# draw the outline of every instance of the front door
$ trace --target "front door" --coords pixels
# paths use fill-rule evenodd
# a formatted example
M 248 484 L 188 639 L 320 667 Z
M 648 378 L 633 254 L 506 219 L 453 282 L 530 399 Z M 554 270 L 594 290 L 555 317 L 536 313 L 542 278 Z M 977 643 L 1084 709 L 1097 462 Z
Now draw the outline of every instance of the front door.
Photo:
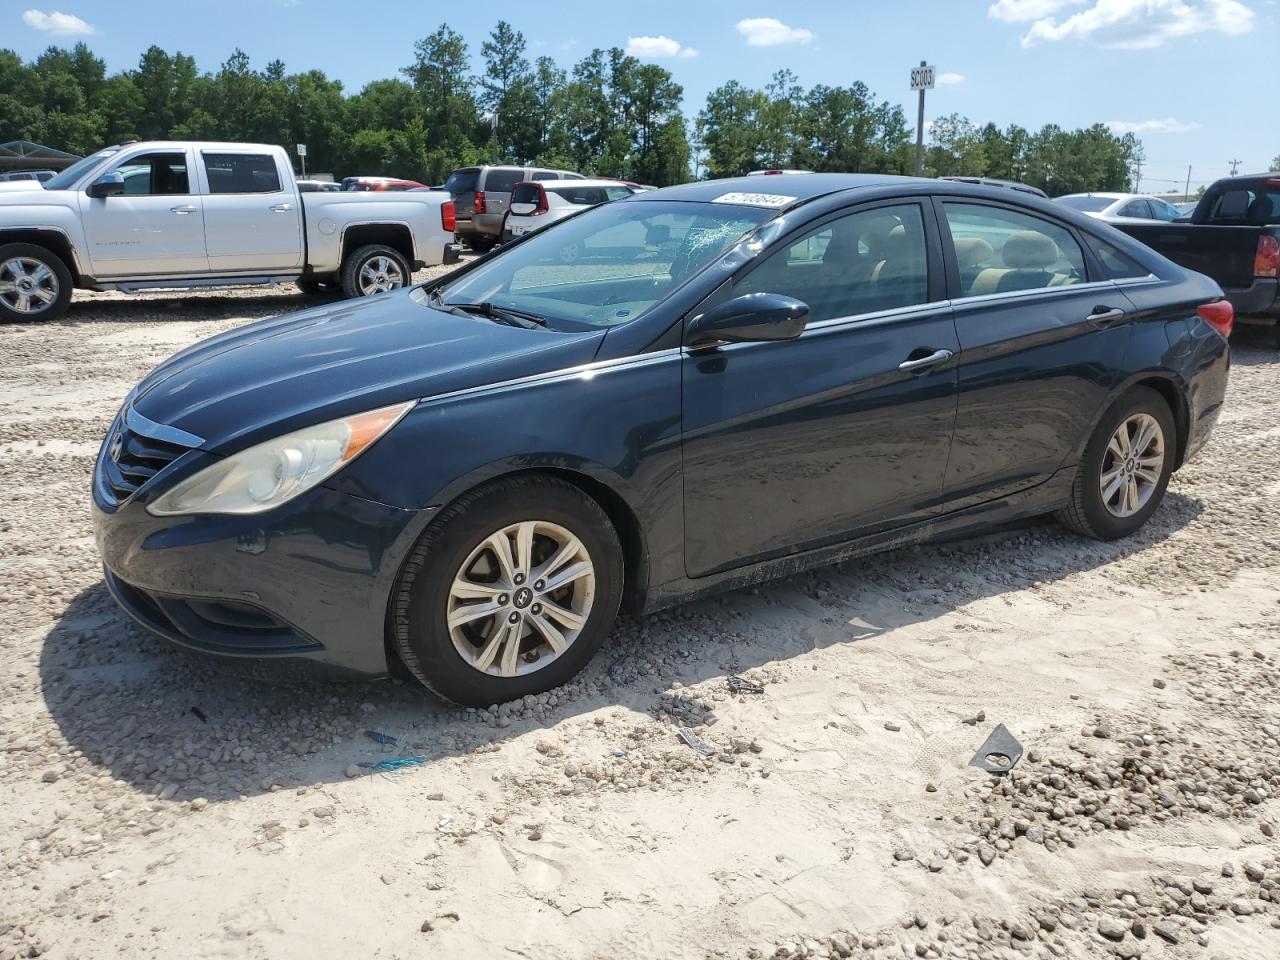
M 928 202 L 895 201 L 838 215 L 783 243 L 735 281 L 732 295 L 767 291 L 795 297 L 811 306 L 809 326 L 797 341 L 726 345 L 690 354 L 683 360 L 684 474 L 687 573 L 695 577 L 815 547 L 929 516 L 938 511 L 955 416 L 958 343 L 938 264 L 936 225 Z
M 124 176 L 124 194 L 99 198 L 81 196 L 82 218 L 95 278 L 102 279 L 139 277 L 198 276 L 209 270 L 205 249 L 203 205 L 191 179 L 189 151 L 178 149 L 129 155 L 109 169 Z
M 1075 234 L 1061 223 L 993 203 L 947 200 L 941 203 L 945 251 L 949 254 L 955 321 L 961 348 L 959 376 L 960 401 L 947 481 L 947 509 L 961 509 L 1035 486 L 1069 464 L 1120 376 L 1132 327 L 1126 320 L 1133 306 L 1107 278 L 1088 276 L 1084 252 Z
M 210 269 L 216 273 L 263 273 L 280 270 L 287 272 L 301 268 L 303 259 L 302 212 L 287 171 L 280 170 L 275 155 L 246 152 L 201 151 L 201 160 L 207 185 L 205 201 L 205 230 Z

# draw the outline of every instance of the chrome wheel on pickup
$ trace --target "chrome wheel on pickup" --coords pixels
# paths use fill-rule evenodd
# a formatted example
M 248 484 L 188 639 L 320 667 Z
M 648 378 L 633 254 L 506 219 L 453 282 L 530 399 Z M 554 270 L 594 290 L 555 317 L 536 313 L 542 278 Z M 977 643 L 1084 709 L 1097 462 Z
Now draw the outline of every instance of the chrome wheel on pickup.
M 369 244 L 355 249 L 344 260 L 340 275 L 343 292 L 349 297 L 369 296 L 388 292 L 406 286 L 411 276 L 411 270 L 403 255 L 391 247 L 379 244 Z
M 0 245 L 0 320 L 12 322 L 27 322 L 51 319 L 63 313 L 70 298 L 72 282 L 69 272 L 61 260 L 43 248 L 28 244 Z

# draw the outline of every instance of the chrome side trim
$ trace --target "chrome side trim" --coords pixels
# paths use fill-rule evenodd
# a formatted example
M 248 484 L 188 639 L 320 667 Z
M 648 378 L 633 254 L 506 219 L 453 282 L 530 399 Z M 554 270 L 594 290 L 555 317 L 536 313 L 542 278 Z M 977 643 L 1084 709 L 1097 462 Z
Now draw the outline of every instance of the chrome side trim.
M 493 392 L 502 392 L 530 385 L 566 381 L 575 379 L 590 380 L 598 375 L 624 368 L 656 365 L 683 354 L 683 348 L 675 347 L 643 354 L 592 362 L 558 370 L 457 390 L 418 399 L 418 406 Z
M 804 333 L 814 330 L 820 330 L 885 319 L 911 318 L 915 316 L 926 315 L 949 309 L 954 305 L 952 300 L 941 300 L 922 304 L 827 319 L 806 325 Z
M 973 304 L 979 305 L 1051 296 L 1063 296 L 1090 290 L 1111 290 L 1115 281 L 1105 280 L 1055 287 L 1039 287 L 1021 290 L 957 298 L 950 302 L 957 308 Z
M 137 412 L 130 403 L 124 407 L 124 423 L 130 431 L 149 438 L 194 449 L 202 446 L 205 442 L 203 438 L 177 428 L 153 421 Z
M 1118 286 L 1137 286 L 1163 282 L 1159 277 L 1153 274 L 1149 274 L 1144 277 L 1116 279 L 1110 282 Z

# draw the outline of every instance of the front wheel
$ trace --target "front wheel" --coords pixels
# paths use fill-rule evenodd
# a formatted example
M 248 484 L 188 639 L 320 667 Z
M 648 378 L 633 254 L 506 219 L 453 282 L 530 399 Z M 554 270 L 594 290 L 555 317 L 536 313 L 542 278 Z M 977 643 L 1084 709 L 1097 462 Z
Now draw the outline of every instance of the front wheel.
M 471 706 L 487 706 L 546 691 L 566 682 L 582 669 L 605 640 L 617 614 L 623 586 L 623 556 L 615 530 L 601 506 L 570 484 L 556 478 L 533 476 L 499 480 L 462 496 L 430 524 L 405 564 L 392 600 L 391 636 L 404 665 L 424 684 L 448 700 Z
M 66 310 L 71 298 L 73 279 L 63 260 L 44 247 L 23 243 L 0 244 L 0 322 L 34 322 L 58 319 Z
M 1163 499 L 1175 463 L 1176 429 L 1172 412 L 1162 396 L 1148 387 L 1137 387 L 1124 394 L 1106 411 L 1088 445 L 1074 480 L 1070 504 L 1057 515 L 1067 528 L 1096 539 L 1113 540 L 1128 536 L 1145 524 Z
M 349 254 L 343 262 L 340 274 L 340 280 L 343 293 L 350 298 L 368 296 L 386 292 L 403 287 L 409 282 L 411 275 L 409 266 L 403 255 L 389 246 L 378 244 L 368 244 L 357 248 Z

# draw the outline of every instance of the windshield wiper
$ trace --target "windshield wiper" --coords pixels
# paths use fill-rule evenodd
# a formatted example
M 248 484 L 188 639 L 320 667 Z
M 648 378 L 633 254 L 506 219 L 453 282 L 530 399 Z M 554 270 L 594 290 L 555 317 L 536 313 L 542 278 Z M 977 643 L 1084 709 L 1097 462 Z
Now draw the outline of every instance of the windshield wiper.
M 440 298 L 438 302 L 440 306 L 453 311 L 480 315 L 501 323 L 522 328 L 531 329 L 546 326 L 546 319 L 540 316 L 506 307 L 498 307 L 487 301 L 475 303 L 449 303 Z

